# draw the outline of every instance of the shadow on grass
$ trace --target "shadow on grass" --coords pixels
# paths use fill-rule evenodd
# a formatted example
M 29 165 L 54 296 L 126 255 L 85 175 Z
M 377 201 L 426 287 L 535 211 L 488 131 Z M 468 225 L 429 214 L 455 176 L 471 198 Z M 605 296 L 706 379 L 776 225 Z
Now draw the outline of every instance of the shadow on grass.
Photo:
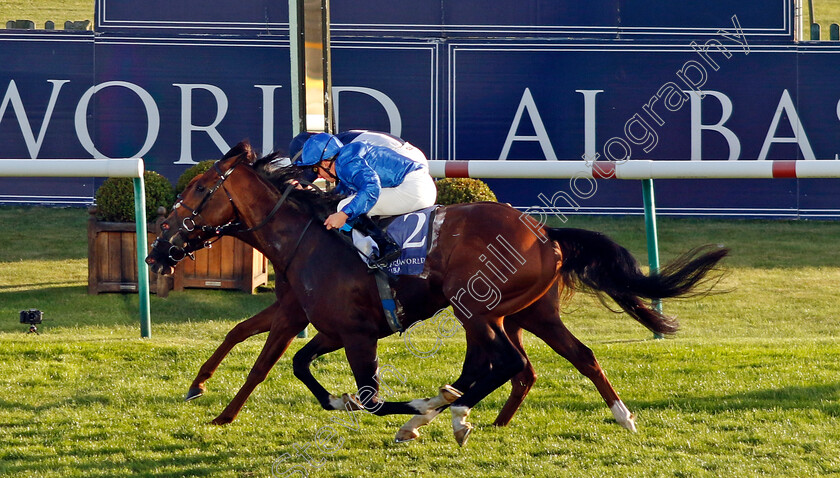
M 593 341 L 590 343 L 597 344 L 618 344 L 637 343 L 641 343 L 654 341 L 660 339 L 655 339 L 652 335 L 651 338 L 643 339 L 616 339 L 597 341 Z
M 72 285 L 78 284 L 78 281 L 73 280 L 69 281 L 40 282 L 36 283 L 26 284 L 4 285 L 0 285 L 0 291 L 6 290 L 17 289 L 21 289 L 21 291 L 25 291 L 40 288 L 52 288 L 55 286 L 65 286 L 70 287 L 72 283 Z
M 11 317 L 15 319 L 0 322 L 0 332 L 13 332 L 21 329 L 17 319 L 20 310 L 36 308 L 44 312 L 44 329 L 65 327 L 134 325 L 138 323 L 139 311 L 139 294 L 106 293 L 88 296 L 86 286 L 67 286 L 25 291 L 0 291 L 0 317 Z M 220 320 L 242 320 L 255 314 L 274 302 L 276 296 L 270 292 L 252 295 L 237 291 L 215 290 L 188 290 L 181 292 L 171 292 L 167 299 L 151 295 L 150 311 L 153 324 L 196 322 Z
M 757 390 L 740 393 L 719 395 L 689 396 L 652 401 L 643 401 L 632 400 L 632 407 L 639 409 L 666 409 L 675 408 L 692 411 L 719 412 L 739 410 L 772 409 L 792 410 L 801 409 L 818 409 L 834 417 L 840 417 L 840 403 L 837 399 L 840 394 L 840 383 L 805 386 L 789 386 L 778 388 Z
M 159 478 L 170 478 L 215 476 L 232 470 L 228 461 L 237 457 L 236 453 L 214 450 L 199 451 L 197 455 L 188 455 L 184 452 L 192 446 L 186 444 L 182 447 L 169 446 L 169 456 L 161 458 L 138 458 L 132 457 L 124 466 L 128 468 L 135 474 L 141 476 L 153 476 Z M 125 477 L 124 473 L 119 472 L 109 473 L 103 470 L 109 465 L 95 462 L 81 463 L 77 461 L 63 466 L 52 467 L 49 474 L 57 473 L 61 475 L 63 471 L 81 472 L 85 476 L 116 477 Z M 39 465 L 31 465 L 27 462 L 38 461 L 34 458 L 29 458 L 18 464 L 8 464 L 2 468 L 7 474 L 6 476 L 18 476 L 38 470 L 45 472 Z M 123 454 L 126 450 L 118 449 L 119 454 Z M 248 471 L 239 476 L 249 476 Z M 97 450 L 97 455 L 103 452 Z
M 43 412 L 55 409 L 61 409 L 70 406 L 76 407 L 99 404 L 100 405 L 109 405 L 111 401 L 110 397 L 100 394 L 91 394 L 88 393 L 45 403 L 33 403 L 18 401 L 11 401 L 0 397 L 0 409 L 7 410 L 23 410 L 37 414 Z
M 789 386 L 778 388 L 749 391 L 741 393 L 696 395 L 664 398 L 660 400 L 635 400 L 630 392 L 626 390 L 623 399 L 632 412 L 640 412 L 662 410 L 676 410 L 683 411 L 687 414 L 702 412 L 712 414 L 737 411 L 768 410 L 788 411 L 793 410 L 817 410 L 836 418 L 840 417 L 840 382 L 807 386 Z M 524 409 L 532 408 L 546 412 L 557 409 L 565 412 L 588 413 L 598 413 L 606 408 L 602 400 L 579 400 L 569 397 L 559 398 L 553 395 L 539 398 L 530 395 L 523 405 Z M 494 410 L 502 407 L 505 397 L 498 396 L 481 402 L 478 406 L 486 410 Z M 614 423 L 613 417 L 605 418 L 605 422 Z M 539 388 L 539 379 L 534 390 Z
M 76 409 L 93 406 L 109 406 L 122 400 L 125 396 L 112 396 L 102 393 L 81 392 L 56 400 L 49 401 L 46 396 L 39 403 L 29 402 L 21 400 L 17 401 L 4 398 L 0 398 L 0 410 L 22 410 L 38 414 L 52 410 L 69 408 Z M 174 407 L 184 405 L 183 396 L 161 393 L 147 395 L 140 400 Z

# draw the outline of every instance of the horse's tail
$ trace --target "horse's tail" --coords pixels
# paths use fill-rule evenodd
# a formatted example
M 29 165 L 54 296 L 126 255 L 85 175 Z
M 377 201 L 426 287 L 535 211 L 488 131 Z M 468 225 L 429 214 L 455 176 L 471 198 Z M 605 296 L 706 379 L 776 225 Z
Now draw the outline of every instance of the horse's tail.
M 661 334 L 674 334 L 678 328 L 678 320 L 658 312 L 643 302 L 641 298 L 656 299 L 688 296 L 709 291 L 710 287 L 701 287 L 708 279 L 707 275 L 730 250 L 721 246 L 701 246 L 680 256 L 661 269 L 658 274 L 647 276 L 643 274 L 636 259 L 623 247 L 601 233 L 579 229 L 567 228 L 560 229 L 546 228 L 548 235 L 560 248 L 563 256 L 560 271 L 561 278 L 567 287 L 585 287 L 595 292 L 603 302 L 603 294 L 609 296 L 626 312 L 653 332 Z

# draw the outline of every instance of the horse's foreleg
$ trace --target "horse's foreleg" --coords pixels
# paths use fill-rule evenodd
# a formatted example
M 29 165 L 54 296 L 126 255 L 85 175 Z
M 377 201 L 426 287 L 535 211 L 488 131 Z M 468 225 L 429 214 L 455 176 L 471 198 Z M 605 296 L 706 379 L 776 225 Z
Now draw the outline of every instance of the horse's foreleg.
M 224 340 L 212 355 L 200 368 L 187 393 L 185 400 L 190 401 L 203 395 L 206 390 L 205 383 L 213 374 L 219 365 L 233 347 L 250 337 L 269 331 L 273 319 L 281 314 L 279 303 L 276 302 L 256 315 L 236 325 L 226 336 Z
M 360 328 L 346 334 L 341 338 L 345 345 L 347 359 L 353 373 L 358 390 L 356 404 L 369 413 L 379 416 L 394 414 L 415 414 L 427 412 L 425 405 L 427 401 L 423 399 L 419 399 L 408 402 L 391 402 L 382 400 L 379 391 L 380 380 L 378 374 L 377 345 L 376 330 L 364 330 Z
M 427 399 L 424 405 L 429 410 L 424 413 L 415 415 L 399 429 L 395 437 L 395 442 L 400 443 L 410 441 L 415 439 L 420 436 L 419 428 L 427 425 L 453 402 L 463 394 L 453 386 L 445 385 L 439 389 L 439 396 Z
M 427 425 L 450 405 L 453 401 L 461 396 L 461 392 L 470 388 L 479 377 L 487 373 L 490 369 L 490 359 L 480 352 L 480 348 L 472 347 L 468 341 L 464 364 L 461 375 L 452 385 L 443 387 L 440 394 L 437 398 L 447 400 L 441 403 L 429 400 L 430 410 L 423 414 L 416 415 L 412 418 L 398 430 L 395 441 L 400 442 L 410 441 L 420 436 L 419 429 Z M 510 396 L 494 422 L 495 426 L 506 426 L 510 421 L 523 402 L 530 389 L 536 381 L 536 372 L 527 357 L 522 342 L 522 329 L 511 320 L 506 318 L 504 323 L 506 334 L 516 348 L 526 360 L 526 367 L 511 379 L 512 385 Z
M 518 410 L 536 380 L 536 374 L 535 370 L 527 356 L 522 341 L 522 329 L 510 319 L 505 319 L 504 325 L 509 339 L 526 360 L 525 368 L 517 374 L 511 380 L 512 388 L 508 399 L 494 422 L 495 426 L 506 426 L 510 422 L 514 415 Z
M 331 395 L 315 378 L 312 374 L 310 367 L 312 362 L 318 357 L 337 350 L 342 347 L 341 342 L 330 338 L 322 333 L 318 333 L 305 345 L 297 352 L 293 358 L 293 370 L 295 377 L 299 379 L 311 392 L 325 410 L 330 410 L 345 409 L 348 402 L 346 396 L 341 398 Z
M 473 346 L 468 338 L 463 368 L 459 377 L 452 385 L 441 388 L 437 401 L 432 402 L 430 398 L 426 405 L 428 410 L 413 417 L 398 430 L 395 438 L 395 442 L 404 442 L 416 439 L 420 434 L 419 429 L 427 425 L 450 405 L 455 399 L 460 398 L 463 392 L 471 387 L 479 377 L 489 372 L 490 366 L 489 358 L 483 353 L 481 348 Z M 445 398 L 445 402 L 440 401 Z M 444 394 L 445 389 L 448 393 Z
M 285 351 L 297 334 L 301 332 L 307 325 L 305 314 L 297 314 L 275 319 L 272 323 L 268 338 L 261 352 L 242 387 L 233 399 L 217 418 L 211 422 L 218 425 L 225 424 L 233 421 L 256 386 L 264 380 L 268 373 Z

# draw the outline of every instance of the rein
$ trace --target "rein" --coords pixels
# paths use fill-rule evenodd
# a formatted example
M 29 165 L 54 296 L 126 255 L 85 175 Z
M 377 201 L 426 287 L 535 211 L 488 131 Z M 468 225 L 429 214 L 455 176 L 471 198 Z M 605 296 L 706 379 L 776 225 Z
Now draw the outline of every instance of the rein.
M 273 208 L 263 220 L 258 224 L 250 228 L 234 231 L 237 232 L 252 232 L 257 230 L 265 226 L 269 222 L 289 196 L 290 192 L 296 187 L 292 184 L 289 184 L 278 201 Z M 228 197 L 233 205 L 233 199 L 228 195 Z M 226 188 L 225 190 L 226 194 L 227 192 Z M 220 232 L 216 232 L 220 234 Z
M 289 255 L 289 259 L 282 271 L 279 275 L 285 278 L 288 269 L 295 257 L 295 253 L 302 242 L 303 238 L 311 225 L 315 221 L 311 217 L 303 229 Z

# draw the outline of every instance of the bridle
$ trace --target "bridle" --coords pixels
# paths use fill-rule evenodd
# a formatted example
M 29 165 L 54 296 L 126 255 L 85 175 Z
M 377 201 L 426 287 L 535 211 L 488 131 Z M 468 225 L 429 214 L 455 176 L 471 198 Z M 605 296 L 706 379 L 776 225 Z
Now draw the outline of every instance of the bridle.
M 195 260 L 193 251 L 209 247 L 224 235 L 234 233 L 245 233 L 255 231 L 265 226 L 277 212 L 294 188 L 295 184 L 289 184 L 278 201 L 273 208 L 259 224 L 249 228 L 243 228 L 245 224 L 240 217 L 239 211 L 229 191 L 224 187 L 224 183 L 241 162 L 241 158 L 233 163 L 224 173 L 219 166 L 220 160 L 214 163 L 213 168 L 219 177 L 214 185 L 207 190 L 202 186 L 197 187 L 206 190 L 204 195 L 196 208 L 191 208 L 183 203 L 183 197 L 179 195 L 173 209 L 183 208 L 189 211 L 190 215 L 183 218 L 178 229 L 166 237 L 167 232 L 171 231 L 171 226 L 165 222 L 161 226 L 162 232 L 152 245 L 153 248 L 169 246 L 167 254 L 170 260 L 177 263 L 188 257 Z M 210 199 L 220 188 L 224 191 L 234 211 L 234 219 L 218 226 L 199 225 L 196 219 L 200 219 L 202 210 Z M 187 235 L 197 229 L 206 234 L 213 234 L 213 238 L 209 240 L 197 239 L 190 239 Z M 183 239 L 183 246 L 175 245 L 171 240 L 178 235 Z
M 323 170 L 326 176 L 328 176 L 333 182 L 337 184 L 339 182 L 339 178 L 331 172 L 332 166 L 336 160 L 336 156 L 332 156 L 334 157 L 328 159 L 328 167 L 324 168 L 321 164 L 321 162 L 317 163 L 313 169 L 317 174 L 319 170 Z

